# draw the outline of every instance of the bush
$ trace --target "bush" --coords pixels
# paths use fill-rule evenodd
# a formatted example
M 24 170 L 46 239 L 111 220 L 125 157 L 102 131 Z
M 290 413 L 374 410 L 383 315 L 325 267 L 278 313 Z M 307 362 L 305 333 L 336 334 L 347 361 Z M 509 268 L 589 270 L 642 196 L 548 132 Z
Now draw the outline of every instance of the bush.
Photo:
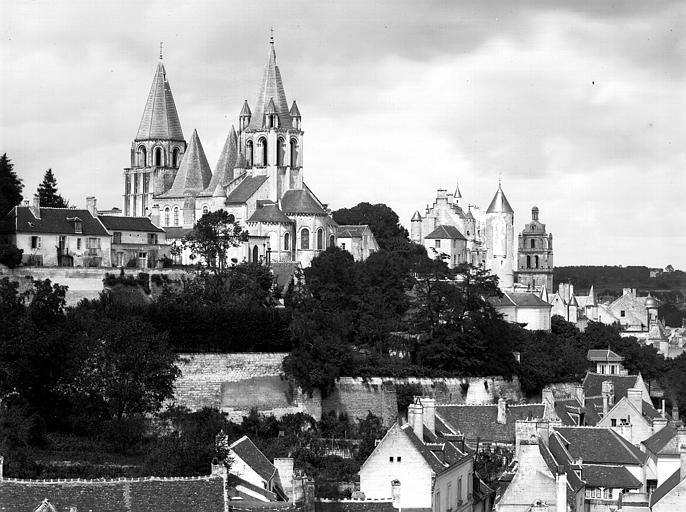
M 0 264 L 4 265 L 10 268 L 14 268 L 20 265 L 22 260 L 23 250 L 19 249 L 14 245 L 9 244 L 0 244 Z

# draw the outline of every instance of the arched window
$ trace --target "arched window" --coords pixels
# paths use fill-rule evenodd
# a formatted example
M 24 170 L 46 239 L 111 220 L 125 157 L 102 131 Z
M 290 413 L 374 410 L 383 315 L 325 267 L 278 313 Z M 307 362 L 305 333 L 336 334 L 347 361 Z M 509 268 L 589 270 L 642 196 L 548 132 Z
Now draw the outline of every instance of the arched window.
M 528 255 L 526 257 L 526 266 L 527 268 L 531 268 L 531 257 L 532 256 Z
M 267 142 L 265 138 L 261 138 L 258 140 L 257 147 L 258 153 L 260 160 L 258 163 L 259 166 L 267 166 L 268 160 Z
M 164 210 L 164 224 L 165 226 L 169 226 L 170 224 L 170 209 L 171 208 L 167 207 Z
M 259 250 L 257 245 L 256 244 L 253 248 L 252 255 L 252 260 L 254 263 L 258 263 L 259 261 Z
M 253 167 L 253 158 L 254 154 L 253 149 L 253 141 L 249 139 L 246 143 L 246 159 L 248 169 Z
M 290 142 L 290 166 L 293 167 L 297 167 L 298 165 L 298 148 L 297 139 L 293 138 Z
M 208 213 L 209 212 L 209 208 L 208 205 L 203 205 L 202 210 L 202 214 L 204 215 Z
M 330 235 L 329 240 L 329 247 L 334 247 L 335 245 L 335 237 L 334 235 Z
M 179 166 L 179 148 L 174 148 L 172 155 L 172 166 L 175 167 L 175 168 Z
M 530 241 L 530 246 L 531 248 L 535 248 L 536 246 L 535 241 L 536 240 L 532 239 Z
M 173 214 L 173 220 L 174 226 L 178 226 L 179 224 L 179 209 L 178 207 L 174 207 Z
M 535 257 L 535 268 L 539 268 L 539 257 L 537 254 Z
M 320 250 L 324 249 L 323 244 L 323 230 L 318 228 L 316 237 L 317 245 L 317 250 Z
M 289 251 L 290 249 L 290 233 L 285 233 L 283 247 L 285 251 Z
M 282 166 L 284 165 L 285 153 L 285 143 L 284 139 L 280 138 L 278 139 L 277 140 L 277 166 Z
M 138 148 L 138 163 L 139 167 L 146 167 L 147 163 L 147 154 L 146 149 L 143 145 Z
M 310 234 L 308 229 L 306 228 L 305 228 L 301 230 L 301 235 L 300 248 L 304 250 L 309 250 L 310 242 Z
M 158 147 L 155 150 L 155 165 L 157 166 L 161 166 L 163 165 L 163 161 L 162 148 Z

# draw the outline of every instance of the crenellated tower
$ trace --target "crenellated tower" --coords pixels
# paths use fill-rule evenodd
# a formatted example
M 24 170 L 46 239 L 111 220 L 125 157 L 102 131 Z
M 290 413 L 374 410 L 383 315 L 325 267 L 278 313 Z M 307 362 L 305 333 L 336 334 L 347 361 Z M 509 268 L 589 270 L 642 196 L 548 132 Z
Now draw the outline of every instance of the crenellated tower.
M 161 54 L 136 136 L 131 146 L 130 167 L 124 169 L 123 213 L 128 216 L 147 216 L 152 206 L 152 198 L 166 192 L 171 188 L 187 146 L 178 116 L 175 104 L 162 59 Z

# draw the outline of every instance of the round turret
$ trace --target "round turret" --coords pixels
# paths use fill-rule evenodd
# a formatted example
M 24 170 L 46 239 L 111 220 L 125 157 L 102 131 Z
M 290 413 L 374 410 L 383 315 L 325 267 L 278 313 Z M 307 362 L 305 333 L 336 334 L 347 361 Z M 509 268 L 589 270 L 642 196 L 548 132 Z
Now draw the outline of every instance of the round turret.
M 646 300 L 645 305 L 646 309 L 656 309 L 658 308 L 658 304 L 656 300 L 656 299 L 651 296 L 649 296 Z

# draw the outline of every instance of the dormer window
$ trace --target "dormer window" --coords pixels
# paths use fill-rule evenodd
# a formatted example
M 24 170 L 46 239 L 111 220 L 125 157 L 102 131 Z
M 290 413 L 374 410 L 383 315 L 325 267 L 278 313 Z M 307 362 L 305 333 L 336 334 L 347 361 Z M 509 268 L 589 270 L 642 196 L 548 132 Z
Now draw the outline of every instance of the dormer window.
M 72 218 L 67 218 L 67 222 L 73 223 L 74 229 L 74 233 L 77 234 L 82 234 L 82 222 L 80 218 L 76 217 Z

